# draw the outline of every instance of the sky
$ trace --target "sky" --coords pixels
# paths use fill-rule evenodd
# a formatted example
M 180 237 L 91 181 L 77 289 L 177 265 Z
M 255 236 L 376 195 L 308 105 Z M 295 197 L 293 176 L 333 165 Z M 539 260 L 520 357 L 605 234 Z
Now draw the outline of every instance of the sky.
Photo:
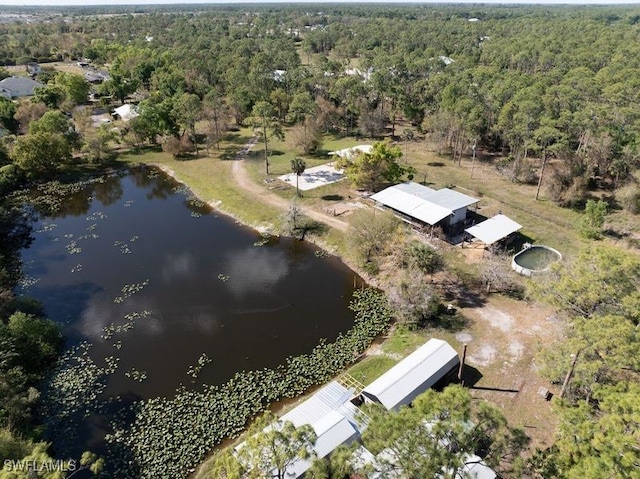
M 223 0 L 219 1 L 211 0 L 0 0 L 0 7 L 5 6 L 32 6 L 37 5 L 54 6 L 118 5 L 142 5 L 207 3 L 211 4 L 246 3 L 321 3 L 325 1 L 332 3 L 345 2 L 348 0 L 297 0 L 293 2 L 282 0 Z M 453 3 L 502 4 L 551 4 L 606 5 L 639 4 L 640 0 L 359 0 L 364 3 Z

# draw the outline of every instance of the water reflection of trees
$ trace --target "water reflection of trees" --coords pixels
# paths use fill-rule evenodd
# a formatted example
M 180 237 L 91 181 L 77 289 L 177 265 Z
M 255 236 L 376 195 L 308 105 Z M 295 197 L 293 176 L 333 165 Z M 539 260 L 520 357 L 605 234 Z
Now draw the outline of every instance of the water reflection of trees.
M 166 199 L 173 194 L 173 190 L 179 183 L 163 174 L 156 168 L 151 167 L 147 168 L 140 168 L 133 170 L 130 177 L 136 186 L 147 189 L 148 191 L 146 195 L 147 199 L 152 199 L 156 198 L 161 199 Z
M 22 274 L 22 264 L 20 250 L 29 246 L 33 240 L 32 231 L 33 216 L 28 209 L 22 209 L 5 205 L 0 205 L 0 317 L 4 317 L 12 305 L 14 298 L 13 290 L 20 279 Z
M 95 184 L 92 194 L 97 200 L 101 202 L 104 207 L 113 204 L 121 198 L 123 194 L 123 189 L 122 182 L 120 177 L 109 177 L 103 182 Z

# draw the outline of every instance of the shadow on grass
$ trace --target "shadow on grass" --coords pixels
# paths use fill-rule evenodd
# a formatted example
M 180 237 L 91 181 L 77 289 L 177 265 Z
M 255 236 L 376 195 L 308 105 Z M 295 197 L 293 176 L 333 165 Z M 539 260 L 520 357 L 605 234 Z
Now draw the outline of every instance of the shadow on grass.
M 139 155 L 145 154 L 151 152 L 162 152 L 162 146 L 158 144 L 154 145 L 147 145 L 133 146 L 132 148 L 125 152 L 126 154 Z
M 444 167 L 445 165 L 445 163 L 441 162 L 430 162 L 426 165 L 433 167 Z
M 514 237 L 513 241 L 509 245 L 506 251 L 509 254 L 514 254 L 522 250 L 525 243 L 535 244 L 535 240 L 529 236 L 518 232 Z
M 481 372 L 477 369 L 465 363 L 463 367 L 462 376 L 462 383 L 465 387 L 474 388 L 475 384 L 476 384 L 481 380 L 483 376 Z
M 451 332 L 457 332 L 466 328 L 470 321 L 463 315 L 457 311 L 448 309 L 447 306 L 440 305 L 438 309 L 438 313 L 437 326 Z
M 471 389 L 478 390 L 482 390 L 498 392 L 517 393 L 521 391 L 517 389 L 498 388 L 496 387 L 488 387 L 470 386 Z
M 444 285 L 440 285 L 443 299 L 448 302 L 455 302 L 460 308 L 478 308 L 484 306 L 486 303 L 486 299 L 475 284 L 470 284 L 468 280 L 467 282 L 450 282 Z
M 321 197 L 322 200 L 329 201 L 340 201 L 344 200 L 344 196 L 335 194 L 330 194 L 332 195 L 325 195 Z
M 321 236 L 326 234 L 330 230 L 326 224 L 312 220 L 309 220 L 303 227 L 304 233 L 302 237 L 302 240 L 306 234 L 310 234 L 316 236 Z
M 252 137 L 253 136 L 239 133 L 232 133 L 228 133 L 224 138 L 223 141 L 236 145 L 242 146 L 251 140 Z

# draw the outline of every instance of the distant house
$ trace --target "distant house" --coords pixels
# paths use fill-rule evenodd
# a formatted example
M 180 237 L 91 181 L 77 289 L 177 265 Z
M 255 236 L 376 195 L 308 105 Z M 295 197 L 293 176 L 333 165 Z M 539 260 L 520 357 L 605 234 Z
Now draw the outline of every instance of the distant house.
M 28 77 L 13 76 L 0 80 L 0 94 L 6 98 L 11 99 L 35 95 L 33 91 L 37 88 L 45 86 L 44 85 Z
M 459 367 L 460 361 L 457 353 L 446 341 L 438 339 L 431 339 L 399 363 L 363 389 L 362 395 L 366 401 L 382 404 L 387 410 L 397 410 L 402 406 L 410 404 L 416 397 L 438 383 L 446 379 Z
M 29 75 L 35 75 L 42 72 L 42 68 L 38 63 L 34 62 L 30 62 L 26 64 L 26 70 Z
M 135 105 L 130 104 L 126 104 L 114 109 L 113 113 L 119 117 L 123 121 L 127 122 L 140 115 L 139 114 L 138 107 Z
M 97 84 L 101 83 L 110 79 L 110 75 L 105 71 L 96 70 L 86 71 L 83 76 L 86 81 L 93 84 Z
M 282 82 L 285 81 L 287 72 L 286 70 L 277 69 L 272 72 L 272 79 L 278 82 Z
M 440 223 L 446 231 L 452 233 L 458 232 L 466 219 L 468 207 L 477 203 L 480 200 L 448 188 L 437 190 L 412 182 L 406 182 L 385 189 L 369 197 L 375 202 L 392 210 L 404 220 L 414 224 L 433 226 Z

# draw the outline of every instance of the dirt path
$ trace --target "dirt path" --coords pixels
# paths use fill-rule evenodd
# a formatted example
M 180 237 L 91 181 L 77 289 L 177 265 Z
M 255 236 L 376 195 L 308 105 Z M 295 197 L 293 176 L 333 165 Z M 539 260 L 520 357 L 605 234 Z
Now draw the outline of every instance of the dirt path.
M 257 197 L 260 201 L 285 211 L 289 209 L 290 201 L 268 191 L 255 183 L 250 179 L 245 166 L 245 159 L 249 151 L 254 147 L 258 140 L 255 136 L 247 143 L 243 147 L 237 155 L 232 167 L 232 173 L 235 183 L 241 188 L 253 196 Z M 341 231 L 346 231 L 349 224 L 332 216 L 307 206 L 301 205 L 300 207 L 304 214 L 316 221 L 326 224 Z

